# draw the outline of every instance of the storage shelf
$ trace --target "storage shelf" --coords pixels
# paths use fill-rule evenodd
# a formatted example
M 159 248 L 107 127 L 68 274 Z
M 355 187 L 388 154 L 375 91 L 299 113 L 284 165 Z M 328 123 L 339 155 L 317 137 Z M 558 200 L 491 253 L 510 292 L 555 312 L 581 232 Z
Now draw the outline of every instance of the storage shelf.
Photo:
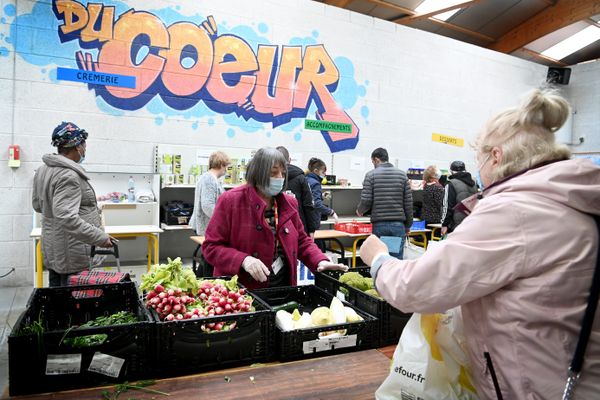
M 172 184 L 174 185 L 169 185 L 163 186 L 163 189 L 195 189 L 197 185 L 193 184 Z M 235 185 L 229 184 L 225 184 L 223 186 L 225 189 L 229 189 L 241 186 L 241 184 Z
M 185 230 L 192 230 L 192 228 L 188 225 L 168 225 L 164 223 L 161 223 L 161 229 L 165 230 L 166 231 Z

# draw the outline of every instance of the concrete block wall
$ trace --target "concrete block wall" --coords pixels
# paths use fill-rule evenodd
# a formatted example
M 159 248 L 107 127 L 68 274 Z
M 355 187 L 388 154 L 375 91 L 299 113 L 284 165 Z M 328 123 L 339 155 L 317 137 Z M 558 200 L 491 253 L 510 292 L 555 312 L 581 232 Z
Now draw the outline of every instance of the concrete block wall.
M 573 127 L 572 134 L 573 142 L 578 144 L 578 138 L 583 136 L 584 140 L 583 144 L 570 146 L 573 152 L 597 152 L 600 156 L 600 60 L 581 64 L 572 67 L 572 72 L 570 82 L 563 90 L 571 102 L 573 108 L 576 112 L 573 118 Z
M 133 0 L 126 3 L 106 0 L 100 3 L 117 6 L 115 18 L 128 9 L 151 12 L 168 26 L 181 20 L 199 24 L 210 15 L 214 16 L 220 34 L 230 32 L 246 40 L 256 54 L 257 44 L 300 45 L 323 44 L 339 71 L 340 79 L 333 95 L 340 106 L 354 121 L 361 131 L 356 148 L 335 152 L 334 157 L 368 157 L 375 147 L 387 147 L 392 158 L 446 164 L 455 159 L 463 159 L 473 167 L 473 155 L 469 146 L 488 117 L 504 108 L 515 104 L 522 93 L 544 81 L 546 67 L 442 37 L 308 0 L 224 0 L 209 2 L 188 2 L 169 0 Z M 284 145 L 308 160 L 312 154 L 333 152 L 319 131 L 305 131 L 300 118 L 273 129 L 272 124 L 211 111 L 202 102 L 190 109 L 178 111 L 168 108 L 157 95 L 145 107 L 132 111 L 109 105 L 84 83 L 56 81 L 56 67 L 77 68 L 75 53 L 81 50 L 96 56 L 99 49 L 82 49 L 77 40 L 61 43 L 57 32 L 62 22 L 52 11 L 53 1 L 1 0 L 0 7 L 0 269 L 0 275 L 14 265 L 18 272 L 0 281 L 0 285 L 31 284 L 33 256 L 32 245 L 28 235 L 31 228 L 31 186 L 33 173 L 40 164 L 42 155 L 51 151 L 50 132 L 61 120 L 72 120 L 90 132 L 85 167 L 91 170 L 133 171 L 144 172 L 153 170 L 153 146 L 160 144 L 199 146 L 226 149 Z M 10 143 L 20 144 L 22 152 L 22 166 L 14 171 L 6 166 L 6 149 Z M 432 132 L 462 137 L 468 145 L 462 148 L 431 142 Z M 365 171 L 335 170 L 335 165 L 331 172 L 359 184 Z M 309 108 L 308 118 L 315 118 L 315 105 Z

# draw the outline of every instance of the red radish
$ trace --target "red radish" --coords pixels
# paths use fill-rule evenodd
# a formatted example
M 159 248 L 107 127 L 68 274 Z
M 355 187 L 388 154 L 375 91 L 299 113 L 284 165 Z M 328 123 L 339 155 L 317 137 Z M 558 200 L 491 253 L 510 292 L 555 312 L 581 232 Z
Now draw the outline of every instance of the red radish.
M 196 307 L 193 311 L 193 312 L 195 315 L 199 315 L 200 314 L 200 310 L 197 308 Z
M 245 293 L 245 289 L 241 288 L 240 288 L 238 292 L 240 295 L 244 295 Z
M 178 296 L 182 294 L 182 290 L 181 288 L 177 288 L 176 290 L 175 288 L 175 292 Z
M 156 297 L 156 293 L 154 291 L 150 291 L 146 296 L 146 299 L 149 300 L 154 299 L 152 298 Z
M 229 304 L 233 304 L 234 300 L 231 298 L 229 298 L 225 301 Z
M 201 293 L 200 295 L 200 299 L 205 301 L 207 298 L 207 297 L 206 293 Z
M 226 304 L 224 308 L 225 308 L 225 311 L 231 311 L 232 309 L 232 308 L 231 304 Z
M 163 298 L 161 302 L 161 304 L 165 305 L 166 304 L 168 303 L 168 299 L 167 298 Z
M 181 314 L 177 314 L 176 318 L 177 320 L 181 320 L 183 319 L 183 315 Z
M 169 321 L 173 321 L 175 318 L 173 314 L 170 314 L 166 316 L 165 319 L 165 320 Z
M 209 327 L 207 328 L 214 328 L 215 327 L 215 323 L 210 323 L 206 325 Z
M 162 285 L 158 284 L 154 287 L 155 292 L 159 293 L 164 292 L 164 287 Z
M 214 329 L 217 331 L 221 331 L 223 327 L 223 323 L 216 323 Z
M 215 313 L 211 311 L 211 312 L 208 313 L 209 318 L 210 317 L 212 317 L 216 314 Z
M 172 309 L 170 305 L 166 305 L 163 307 L 163 311 L 167 313 L 169 313 L 171 310 Z
M 167 296 L 168 295 L 164 292 L 160 292 L 159 294 L 159 298 L 161 299 L 165 299 Z
M 181 312 L 183 312 L 183 313 L 187 311 L 186 307 L 184 306 L 186 305 L 181 305 Z
M 221 291 L 221 294 L 224 296 L 228 296 L 229 291 L 225 288 L 224 287 Z
M 167 292 L 169 296 L 173 296 L 175 294 L 175 290 L 173 289 L 169 289 Z
M 188 312 L 185 313 L 184 316 L 186 319 L 189 319 L 193 316 L 191 315 L 195 315 L 193 313 L 188 311 Z
M 215 314 L 220 315 L 222 315 L 224 310 L 223 309 L 222 307 L 217 307 L 215 310 Z
M 227 302 L 225 298 L 221 298 L 218 303 L 219 303 L 219 306 L 223 307 Z
M 178 304 L 177 304 L 173 306 L 173 311 L 175 312 L 179 312 L 181 310 L 181 306 Z
M 191 319 L 197 319 L 200 317 L 196 314 L 193 314 L 191 317 Z

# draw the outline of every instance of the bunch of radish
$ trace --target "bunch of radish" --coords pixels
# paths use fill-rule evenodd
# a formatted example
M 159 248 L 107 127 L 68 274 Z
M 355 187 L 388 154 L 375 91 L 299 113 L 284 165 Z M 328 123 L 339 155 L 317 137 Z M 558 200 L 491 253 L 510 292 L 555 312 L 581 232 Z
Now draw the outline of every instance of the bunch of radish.
M 157 284 L 146 295 L 146 306 L 155 310 L 162 321 L 172 321 L 203 318 L 234 314 L 255 311 L 252 304 L 253 298 L 246 294 L 244 289 L 237 286 L 237 277 L 233 277 L 230 281 L 220 279 L 199 281 L 199 288 L 196 293 L 186 292 L 179 288 L 165 289 L 163 285 Z M 202 325 L 201 329 L 206 332 L 228 331 L 236 327 L 236 322 L 212 322 Z
M 252 297 L 245 294 L 245 290 L 236 286 L 225 284 L 218 280 L 214 281 L 206 280 L 202 282 L 198 291 L 198 299 L 208 316 L 226 315 L 254 311 L 252 304 Z M 229 330 L 235 328 L 235 323 L 218 322 L 220 323 L 210 323 L 202 326 L 203 330 L 208 332 L 215 331 Z

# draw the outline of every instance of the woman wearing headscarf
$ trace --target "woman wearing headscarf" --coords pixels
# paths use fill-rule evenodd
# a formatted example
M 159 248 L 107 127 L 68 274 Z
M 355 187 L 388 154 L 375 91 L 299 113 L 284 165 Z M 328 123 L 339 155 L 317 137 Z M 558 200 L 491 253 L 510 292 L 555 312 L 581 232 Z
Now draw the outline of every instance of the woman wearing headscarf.
M 71 122 L 63 122 L 53 130 L 51 145 L 57 148 L 57 154 L 45 154 L 42 159 L 44 164 L 38 168 L 34 177 L 32 204 L 35 211 L 42 214 L 42 242 L 43 264 L 48 269 L 50 286 L 67 286 L 69 276 L 90 267 L 90 247 L 93 245 L 101 247 L 112 247 L 112 239 L 103 229 L 95 194 L 85 170 L 82 166 L 86 154 L 88 133 Z

